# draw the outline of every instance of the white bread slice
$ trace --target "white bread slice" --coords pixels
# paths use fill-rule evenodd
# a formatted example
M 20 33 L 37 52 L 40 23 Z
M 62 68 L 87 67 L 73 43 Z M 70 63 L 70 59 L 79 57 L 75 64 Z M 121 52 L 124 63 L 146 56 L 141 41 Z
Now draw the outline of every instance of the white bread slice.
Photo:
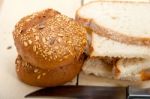
M 150 70 L 148 69 L 149 70 L 144 70 L 136 74 L 132 74 L 120 77 L 121 78 L 116 78 L 114 75 L 113 78 L 119 80 L 132 81 L 146 81 L 150 80 Z
M 97 57 L 91 57 L 93 58 L 88 58 L 85 62 L 82 68 L 82 71 L 87 75 L 94 75 L 98 77 L 110 79 L 113 79 L 125 81 L 143 81 L 150 80 L 150 66 L 149 68 L 147 67 L 146 67 L 147 65 L 144 67 L 145 69 L 142 68 L 142 65 L 138 65 L 140 66 L 139 70 L 135 69 L 136 67 L 137 69 L 137 66 L 133 66 L 131 67 L 131 65 L 126 67 L 128 67 L 128 69 L 129 70 L 126 69 L 122 70 L 121 73 L 123 73 L 119 75 L 118 73 L 120 73 L 116 68 L 114 69 L 112 65 L 106 63 L 101 59 Z M 134 60 L 131 61 L 135 64 L 134 62 L 136 61 Z M 123 75 L 124 72 L 129 72 L 127 73 Z M 132 71 L 131 73 L 130 68 Z M 146 69 L 148 68 L 148 70 Z M 126 70 L 128 71 L 124 71 Z M 143 64 L 144 66 L 144 63 Z M 115 73 L 117 74 L 114 74 Z
M 140 81 L 134 81 L 124 80 L 120 80 L 112 79 L 104 77 L 98 77 L 94 75 L 88 75 L 81 71 L 80 75 L 79 76 L 79 85 L 88 85 L 92 86 L 90 85 L 95 86 L 129 86 L 129 85 L 141 87 L 139 86 L 143 83 Z
M 94 33 L 92 33 L 92 41 L 91 56 L 100 56 L 104 57 L 106 56 L 111 57 L 115 57 L 130 58 L 149 58 L 150 56 L 150 48 L 148 47 L 136 45 L 130 45 L 122 43 L 109 39 L 108 39 L 105 37 L 99 36 L 98 34 Z
M 85 62 L 82 68 L 83 72 L 87 74 L 93 74 L 100 77 L 108 78 L 112 78 L 112 70 L 113 66 L 112 66 L 108 64 L 107 64 L 100 59 L 98 58 L 88 58 Z
M 150 3 L 146 3 L 130 2 L 102 2 L 99 1 L 95 2 L 91 2 L 83 6 L 77 10 L 76 15 L 76 20 L 77 20 L 87 26 L 88 26 L 94 30 L 94 31 L 102 36 L 109 38 L 113 40 L 129 44 L 141 45 L 150 47 L 150 12 Z
M 117 61 L 116 66 L 115 65 L 113 69 L 114 77 L 114 78 L 119 79 L 127 79 L 125 78 L 129 79 L 127 78 L 132 76 L 130 75 L 136 75 L 136 77 L 132 79 L 138 78 L 139 79 L 144 80 L 142 79 L 148 78 L 143 75 L 147 75 L 145 76 L 149 75 L 150 76 L 147 71 L 146 74 L 144 71 L 148 69 L 150 69 L 150 59 L 140 59 L 134 58 L 136 59 L 119 59 L 121 60 Z
M 143 69 L 140 73 L 128 75 L 128 76 L 121 77 L 120 79 L 123 80 L 138 81 L 146 81 L 150 80 L 150 70 L 148 69 L 144 70 Z

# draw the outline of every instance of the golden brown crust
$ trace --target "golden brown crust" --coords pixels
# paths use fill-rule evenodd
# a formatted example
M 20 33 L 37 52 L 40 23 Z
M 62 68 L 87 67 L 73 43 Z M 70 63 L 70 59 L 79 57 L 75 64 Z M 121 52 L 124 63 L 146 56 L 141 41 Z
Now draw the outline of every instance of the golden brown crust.
M 68 18 L 68 17 L 63 15 L 56 11 L 51 9 L 47 9 L 47 10 L 42 11 L 23 18 L 17 24 L 13 33 L 15 44 L 18 52 L 24 60 L 35 66 L 37 66 L 44 69 L 51 69 L 56 68 L 60 66 L 66 65 L 78 60 L 80 56 L 83 52 L 87 42 L 86 37 L 86 30 L 83 26 L 72 19 Z
M 116 64 L 119 59 L 120 58 L 114 57 L 116 58 L 112 57 L 110 57 L 104 56 L 106 57 L 101 57 L 101 60 L 105 63 L 112 66 L 116 65 Z
M 16 60 L 16 68 L 17 74 L 20 80 L 30 85 L 44 87 L 48 87 L 61 85 L 72 80 L 79 72 L 83 64 L 84 56 L 81 56 L 79 61 L 73 63 L 69 65 L 64 66 L 55 68 L 56 69 L 47 70 L 49 69 L 41 69 L 30 64 L 22 60 L 22 59 L 19 55 Z
M 93 30 L 96 34 L 97 33 L 102 36 L 106 37 L 110 39 L 124 43 L 129 44 L 137 45 L 150 46 L 150 39 L 148 38 L 146 38 L 142 37 L 144 38 L 138 37 L 140 38 L 136 37 L 133 37 L 119 33 L 119 32 L 112 30 L 108 28 L 106 28 L 102 26 L 98 25 L 94 22 L 91 22 L 90 26 Z
M 119 76 L 121 72 L 118 68 L 117 65 L 118 67 L 117 63 L 118 65 L 117 61 L 116 64 L 114 64 L 112 72 L 113 72 L 114 78 L 115 79 L 119 79 Z
M 79 22 L 90 29 L 89 26 L 92 20 L 93 19 L 81 18 L 78 14 L 78 10 L 80 10 L 80 8 L 76 11 L 75 20 Z
M 85 18 L 79 15 L 79 10 L 82 8 L 79 8 L 76 13 L 76 20 L 78 21 L 87 27 L 91 27 L 89 28 L 93 29 L 94 32 L 99 34 L 100 35 L 116 41 L 122 42 L 128 44 L 139 45 L 146 46 L 150 46 L 150 38 L 142 37 L 144 38 L 138 37 L 140 38 L 136 37 L 132 37 L 127 35 L 122 34 L 118 32 L 105 27 L 99 25 L 94 22 L 94 19 L 91 19 Z M 138 3 L 140 2 L 124 2 L 125 3 Z M 141 2 L 140 3 L 144 3 L 145 5 L 145 2 Z M 112 1 L 107 1 L 110 2 Z M 106 2 L 105 0 L 104 2 Z M 86 5 L 88 5 L 87 3 Z
M 140 72 L 141 76 L 141 80 L 143 81 L 150 80 L 150 70 L 142 70 L 144 71 Z

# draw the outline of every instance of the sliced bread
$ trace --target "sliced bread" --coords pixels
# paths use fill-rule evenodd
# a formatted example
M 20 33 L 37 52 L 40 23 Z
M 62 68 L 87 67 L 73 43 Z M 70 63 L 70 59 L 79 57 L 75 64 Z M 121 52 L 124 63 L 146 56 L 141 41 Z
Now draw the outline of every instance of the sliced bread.
M 92 47 L 90 52 L 91 54 L 89 55 L 94 56 L 99 56 L 106 57 L 104 56 L 113 57 L 129 58 L 149 58 L 150 56 L 150 48 L 145 46 L 135 45 L 131 45 L 119 42 L 109 39 L 105 37 L 103 37 L 95 33 L 92 33 L 92 42 L 91 47 Z
M 148 69 L 149 70 L 144 70 L 136 74 L 132 74 L 125 76 L 123 76 L 119 78 L 115 78 L 115 76 L 112 77 L 115 79 L 120 80 L 133 81 L 146 81 L 150 80 L 150 70 Z
M 92 74 L 100 77 L 111 78 L 112 78 L 112 70 L 113 66 L 108 64 L 107 64 L 99 58 L 88 58 L 85 62 L 82 68 L 83 72 L 87 74 Z
M 115 78 L 118 79 L 124 79 L 128 77 L 130 77 L 130 75 L 133 75 L 140 74 L 136 76 L 140 76 L 140 79 L 144 79 L 148 77 L 148 74 L 150 79 L 150 72 L 149 74 L 146 72 L 144 72 L 145 70 L 150 69 L 150 59 L 140 59 L 134 58 L 136 59 L 121 59 L 118 61 L 117 62 L 113 69 L 113 73 Z
M 112 65 L 108 64 L 105 62 L 100 58 L 96 57 L 91 57 L 93 58 L 88 58 L 85 62 L 82 68 L 82 71 L 87 75 L 94 75 L 98 77 L 100 77 L 112 79 L 127 81 L 143 81 L 150 80 L 150 67 L 147 62 L 149 61 L 145 61 L 141 59 L 132 59 L 132 61 L 125 61 L 129 63 L 122 64 L 122 66 L 118 67 L 113 67 Z M 117 62 L 117 64 L 122 61 L 122 59 Z M 124 67 L 124 65 L 127 65 L 127 64 L 129 65 Z M 134 64 L 136 64 L 135 62 L 137 61 L 137 65 Z
M 129 44 L 140 45 L 146 46 L 150 47 L 150 12 L 150 3 L 126 2 L 105 2 L 98 1 L 94 2 L 91 2 L 83 6 L 77 10 L 76 15 L 76 20 L 91 28 L 97 33 L 102 36 L 105 37 L 109 38 L 113 40 Z

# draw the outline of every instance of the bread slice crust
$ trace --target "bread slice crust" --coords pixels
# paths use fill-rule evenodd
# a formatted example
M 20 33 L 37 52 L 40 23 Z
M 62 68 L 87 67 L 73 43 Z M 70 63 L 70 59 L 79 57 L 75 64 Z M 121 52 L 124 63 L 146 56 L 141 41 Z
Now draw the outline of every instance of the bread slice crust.
M 149 48 L 150 44 L 150 38 L 148 37 L 143 37 L 131 36 L 127 35 L 124 33 L 119 32 L 104 26 L 101 23 L 101 25 L 97 23 L 94 19 L 95 18 L 89 18 L 85 16 L 80 15 L 80 10 L 82 10 L 82 8 L 87 6 L 91 4 L 92 3 L 96 3 L 98 2 L 107 3 L 112 1 L 94 1 L 96 2 L 92 2 L 88 3 L 82 7 L 77 10 L 76 15 L 76 20 L 83 24 L 87 27 L 90 27 L 93 31 L 101 36 L 117 41 L 123 43 L 137 45 L 148 46 Z M 114 1 L 111 3 L 126 3 L 139 4 L 143 4 L 147 5 L 149 3 L 141 2 L 120 2 L 122 1 L 118 2 L 114 2 Z

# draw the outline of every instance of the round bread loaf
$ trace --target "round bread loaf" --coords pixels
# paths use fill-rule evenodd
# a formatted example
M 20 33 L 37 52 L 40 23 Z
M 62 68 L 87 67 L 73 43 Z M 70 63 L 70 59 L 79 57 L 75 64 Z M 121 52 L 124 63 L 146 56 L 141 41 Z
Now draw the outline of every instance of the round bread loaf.
M 80 61 L 77 61 L 69 65 L 64 66 L 55 68 L 56 69 L 49 69 L 51 70 L 45 69 L 41 69 L 30 64 L 22 60 L 21 56 L 18 56 L 16 60 L 16 68 L 17 74 L 20 80 L 27 84 L 35 86 L 46 87 L 57 86 L 63 84 L 72 80 L 79 72 L 82 66 L 84 58 L 84 56 L 82 55 L 79 60 Z
M 13 35 L 16 47 L 19 55 L 21 55 L 22 59 L 27 62 L 33 65 L 43 69 L 52 69 L 57 68 L 71 64 L 78 61 L 80 56 L 83 54 L 87 42 L 86 37 L 86 30 L 83 26 L 72 19 L 67 17 L 68 16 L 63 15 L 56 11 L 51 9 L 47 9 L 42 11 L 41 11 L 25 17 L 20 20 L 16 26 L 14 32 L 13 30 Z

